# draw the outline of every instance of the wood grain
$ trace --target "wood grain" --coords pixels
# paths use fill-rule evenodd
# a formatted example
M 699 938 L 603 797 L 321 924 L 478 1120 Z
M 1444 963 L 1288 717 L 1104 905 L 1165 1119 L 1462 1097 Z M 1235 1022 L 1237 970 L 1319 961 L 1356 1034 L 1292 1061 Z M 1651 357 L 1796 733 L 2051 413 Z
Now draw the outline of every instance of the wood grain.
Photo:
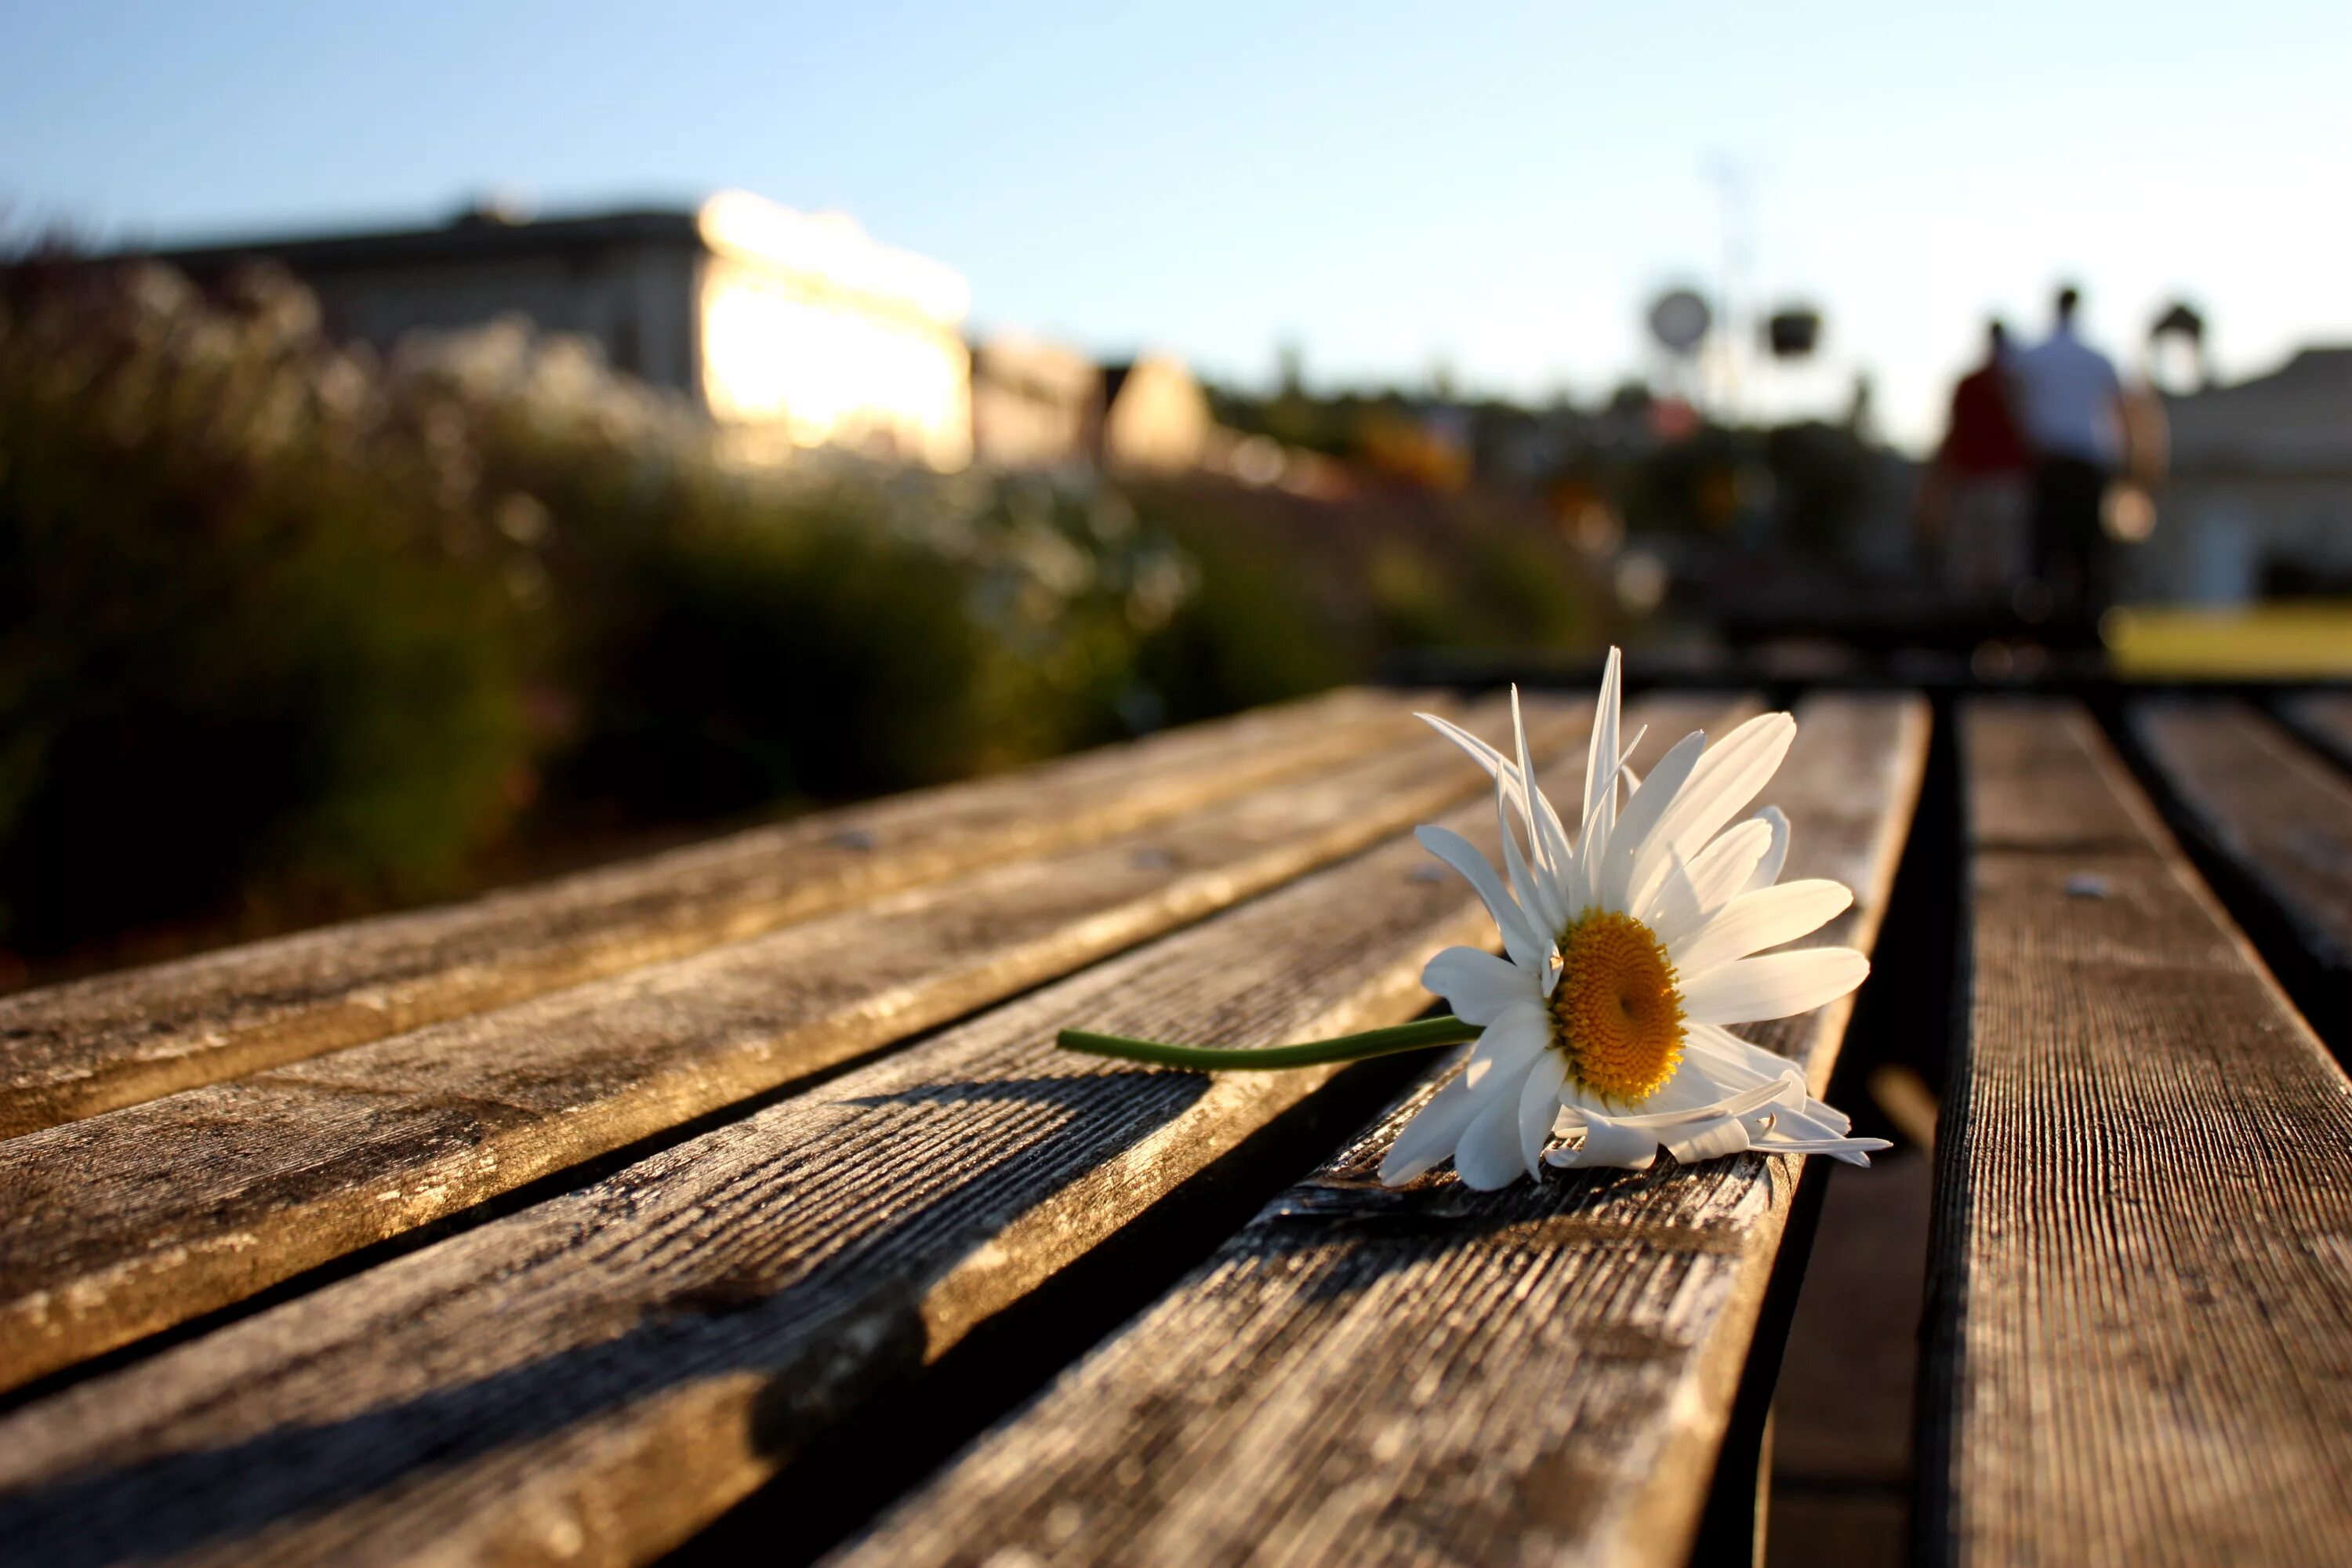
M 1395 1193 L 1377 1186 L 1376 1163 L 1402 1121 L 1444 1079 L 1441 1071 L 1373 1130 L 1280 1200 L 1176 1291 L 965 1455 L 835 1560 L 843 1568 L 1051 1562 L 1097 1564 L 1680 1563 L 1687 1553 L 1791 1196 L 1797 1162 L 1753 1155 L 1642 1173 L 1556 1173 L 1545 1184 L 1482 1195 L 1441 1174 Z M 1790 876 L 1836 875 L 1856 887 L 1857 909 L 1827 939 L 1871 942 L 1916 791 L 1927 722 L 1916 700 L 1836 698 L 1808 703 L 1796 752 L 1769 795 L 1794 821 Z M 1756 1032 L 1825 1080 L 1848 1016 L 1846 1004 Z
M 1962 735 L 1973 852 L 1968 1038 L 1939 1122 L 1937 1211 L 1931 1266 L 1920 1500 L 1929 1561 L 2056 1565 L 2352 1562 L 2352 1089 L 2180 858 L 2094 728 L 2077 710 L 1982 702 L 1965 714 Z
M 0 1534 L 56 1563 L 635 1563 L 674 1544 L 820 1438 L 842 1415 L 908 1378 L 1324 1081 L 1325 1070 L 1212 1079 L 1079 1058 L 1053 1048 L 1053 1031 L 1071 1022 L 1210 1043 L 1254 1044 L 1398 1022 L 1424 1005 L 1417 971 L 1433 947 L 1486 934 L 1476 903 L 1410 841 L 1398 841 L 1066 980 L 614 1174 L 36 1405 L 0 1424 Z M 1491 841 L 1493 814 L 1483 798 L 1446 820 Z
M 1478 790 L 1478 776 L 1444 740 L 1404 720 L 1384 751 L 1140 831 L 928 886 L 768 935 L 515 1005 L 0 1142 L 0 1387 L 16 1384 L 250 1294 L 279 1279 L 669 1126 L 961 1015 L 1354 852 Z M 1529 714 L 1537 732 L 1555 735 L 1575 721 L 1552 704 Z M 1507 711 L 1492 700 L 1477 710 L 1491 726 Z
M 2280 911 L 2305 951 L 2342 983 L 2352 982 L 2352 783 L 2252 710 L 2239 704 L 2174 701 L 2135 705 L 2130 719 L 2138 738 L 2209 843 L 2233 864 Z
M 2352 769 L 2352 691 L 2336 690 L 2309 693 L 2285 700 L 2277 707 L 2281 719 L 2304 738 L 2331 757 L 2340 766 Z
M 7 1137 L 730 942 L 960 872 L 1116 834 L 1371 750 L 1390 739 L 1412 704 L 1404 696 L 1352 689 L 1061 761 L 1021 773 L 833 810 L 665 854 L 455 905 L 349 924 L 0 998 L 0 1137 Z
M 1968 801 L 1969 845 L 1980 854 L 2014 848 L 2060 852 L 2140 854 L 2148 850 L 2147 818 L 2136 799 L 2116 795 L 2105 774 L 2082 767 L 2084 718 L 2075 704 L 2055 700 L 2019 699 L 2010 706 L 2019 722 L 1973 726 L 1969 734 L 1971 776 L 2000 781 L 2000 786 L 1977 789 Z

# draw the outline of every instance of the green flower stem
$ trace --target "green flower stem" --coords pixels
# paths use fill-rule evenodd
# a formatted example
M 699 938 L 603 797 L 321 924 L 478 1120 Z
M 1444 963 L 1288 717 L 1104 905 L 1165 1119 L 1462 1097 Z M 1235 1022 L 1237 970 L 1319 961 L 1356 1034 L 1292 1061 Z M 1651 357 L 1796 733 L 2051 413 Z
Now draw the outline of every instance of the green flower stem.
M 1057 1042 L 1065 1049 L 1159 1065 L 1203 1070 L 1279 1070 L 1308 1066 L 1355 1061 L 1395 1053 L 1468 1043 L 1478 1037 L 1482 1028 L 1447 1016 L 1319 1041 L 1271 1047 L 1227 1048 L 1182 1046 L 1075 1029 L 1061 1030 Z

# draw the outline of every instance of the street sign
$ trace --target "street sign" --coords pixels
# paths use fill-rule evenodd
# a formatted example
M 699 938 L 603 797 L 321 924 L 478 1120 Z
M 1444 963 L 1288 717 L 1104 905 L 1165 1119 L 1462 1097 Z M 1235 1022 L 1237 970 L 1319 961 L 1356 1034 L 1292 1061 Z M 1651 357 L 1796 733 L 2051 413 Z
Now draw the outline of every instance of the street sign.
M 1703 297 L 1687 289 L 1677 289 L 1662 295 L 1651 307 L 1647 321 L 1653 334 L 1660 343 L 1675 355 L 1688 355 L 1705 337 L 1712 323 L 1712 311 Z

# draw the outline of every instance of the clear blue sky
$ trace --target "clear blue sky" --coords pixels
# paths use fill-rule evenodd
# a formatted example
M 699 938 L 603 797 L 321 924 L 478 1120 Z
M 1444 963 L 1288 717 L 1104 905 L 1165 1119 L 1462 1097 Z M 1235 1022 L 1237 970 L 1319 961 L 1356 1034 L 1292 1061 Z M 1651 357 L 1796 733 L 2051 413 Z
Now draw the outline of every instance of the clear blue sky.
M 2352 5 L 2008 6 L 1934 18 L 1895 5 L 45 5 L 12 0 L 0 25 L 0 196 L 18 224 L 64 219 L 97 239 L 152 239 L 432 219 L 485 186 L 518 187 L 551 212 L 746 187 L 796 205 L 847 209 L 877 236 L 950 262 L 972 280 L 977 321 L 1053 332 L 1101 351 L 1160 344 L 1232 378 L 1268 380 L 1277 341 L 1297 341 L 1317 382 L 1423 377 L 1442 361 L 1467 388 L 1593 395 L 1644 363 L 1638 310 L 1661 282 L 1719 275 L 1726 226 L 1709 162 L 1727 155 L 1748 171 L 1754 294 L 1818 300 L 1830 318 L 1828 362 L 1812 373 L 1748 384 L 1760 407 L 1834 409 L 1856 365 L 1874 373 L 1884 425 L 1912 441 L 1932 432 L 1946 378 L 1969 357 L 1989 308 L 2037 325 L 2053 279 L 2083 280 L 2095 333 L 2122 350 L 2175 292 L 2206 310 L 2226 370 L 2259 370 L 2302 341 L 2352 340 L 2352 214 L 2344 173 L 2352 150 Z

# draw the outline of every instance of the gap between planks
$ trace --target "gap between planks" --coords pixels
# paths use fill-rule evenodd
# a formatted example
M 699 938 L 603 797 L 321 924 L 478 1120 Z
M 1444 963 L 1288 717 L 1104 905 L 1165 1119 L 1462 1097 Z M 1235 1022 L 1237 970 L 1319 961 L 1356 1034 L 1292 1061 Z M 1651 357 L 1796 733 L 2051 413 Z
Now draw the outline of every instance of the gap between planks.
M 232 1302 L 324 1262 L 427 1224 L 562 1169 L 929 1027 L 1266 889 L 1477 793 L 1478 773 L 1424 727 L 1400 717 L 1385 750 L 1139 832 L 974 873 L 704 953 L 0 1142 L 0 1387 L 13 1386 Z M 1578 723 L 1556 702 L 1531 709 L 1533 730 L 1549 742 Z M 1475 710 L 1491 728 L 1508 710 L 1493 699 Z
M 2284 700 L 2276 705 L 2279 717 L 2302 737 L 2333 759 L 2339 766 L 2352 771 L 2352 691 L 2336 690 L 2307 693 Z
M 1413 844 L 1401 840 L 1090 970 L 631 1168 L 37 1405 L 0 1424 L 0 1537 L 35 1542 L 68 1568 L 140 1556 L 181 1562 L 642 1561 L 701 1526 L 828 1431 L 844 1414 L 908 1378 L 1324 1081 L 1330 1069 L 1211 1079 L 1075 1057 L 1053 1047 L 1053 1031 L 1069 1023 L 1243 1045 L 1395 1022 L 1423 1008 L 1418 970 L 1434 947 L 1486 935 L 1484 912 Z M 1494 812 L 1482 793 L 1446 820 L 1491 844 Z
M 2129 719 L 2137 739 L 2211 847 L 2237 868 L 2284 916 L 2305 954 L 2328 970 L 2336 986 L 2352 980 L 2352 782 L 2251 710 L 2238 703 L 2166 701 L 2135 704 Z
M 698 952 L 980 867 L 1108 837 L 1388 744 L 1412 703 L 1401 695 L 1349 689 L 1079 755 L 1018 773 L 836 809 L 653 857 L 449 906 L 347 924 L 0 998 L 0 1139 Z
M 1940 1121 L 1919 1473 L 1922 1557 L 1932 1563 L 2075 1565 L 2352 1563 L 2352 1088 L 2187 864 L 2088 719 L 2073 706 L 1979 702 L 1964 711 L 1962 742 L 1971 835 L 1968 1032 Z
M 1377 1185 L 1376 1163 L 1396 1131 L 1447 1075 L 1442 1069 L 1340 1155 L 1285 1195 L 1167 1298 L 833 1560 L 839 1568 L 1020 1563 L 1364 1564 L 1421 1563 L 1680 1563 L 1690 1549 L 1801 1163 L 1754 1155 L 1643 1173 L 1561 1173 L 1496 1194 L 1476 1194 L 1439 1174 L 1396 1193 Z M 1793 818 L 1789 876 L 1834 876 L 1856 889 L 1855 909 L 1815 940 L 1872 945 L 1917 792 L 1929 725 L 1916 698 L 1822 698 L 1807 703 L 1796 750 L 1766 796 Z M 1825 1083 L 1851 1007 L 1843 1003 L 1753 1032 Z

